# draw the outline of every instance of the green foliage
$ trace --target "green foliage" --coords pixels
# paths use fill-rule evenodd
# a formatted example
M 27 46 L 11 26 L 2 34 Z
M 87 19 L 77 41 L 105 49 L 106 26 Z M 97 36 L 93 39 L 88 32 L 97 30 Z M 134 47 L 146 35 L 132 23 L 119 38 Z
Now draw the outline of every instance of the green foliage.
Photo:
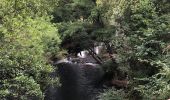
M 169 80 L 167 80 L 169 75 L 169 66 L 167 62 L 166 63 L 164 58 L 168 55 L 164 54 L 163 53 L 163 49 L 168 42 L 169 41 L 165 38 L 168 37 L 168 36 L 170 21 L 168 21 L 169 17 L 165 14 L 164 15 L 160 15 L 157 11 L 157 7 L 152 1 L 148 0 L 138 0 L 138 2 L 133 2 L 131 5 L 131 13 L 130 20 L 127 21 L 129 26 L 129 31 L 126 35 L 130 38 L 131 48 L 133 48 L 133 55 L 131 55 L 131 58 L 130 65 L 132 73 L 133 73 L 131 77 L 139 79 L 140 81 L 136 83 L 133 79 L 132 83 L 134 83 L 131 90 L 137 91 L 140 93 L 143 98 L 144 99 L 148 100 L 155 99 L 161 100 L 162 99 L 167 99 L 169 94 Z M 162 70 L 165 71 L 163 76 Z
M 103 21 L 104 21 L 105 25 L 111 25 L 109 24 L 113 25 L 116 25 L 118 21 L 118 19 L 122 19 L 122 17 L 125 17 L 123 15 L 128 7 L 128 6 L 131 1 L 132 0 L 96 0 L 96 1 L 98 8 L 99 9 L 100 9 L 101 16 Z
M 170 22 L 169 13 L 170 13 L 168 8 L 170 4 L 168 0 L 137 0 L 133 0 L 125 2 L 124 0 L 120 0 L 120 2 L 117 2 L 119 6 L 112 4 L 114 1 L 97 0 L 99 6 L 108 5 L 114 5 L 112 6 L 106 6 L 102 7 L 105 8 L 103 14 L 109 21 L 104 20 L 110 24 L 114 25 L 116 29 L 116 34 L 119 36 L 113 36 L 111 39 L 114 46 L 117 52 L 117 56 L 116 58 L 120 69 L 123 65 L 127 68 L 123 68 L 128 70 L 131 85 L 131 89 L 128 91 L 133 91 L 133 93 L 129 92 L 130 95 L 134 100 L 135 96 L 141 96 L 137 99 L 142 99 L 147 100 L 156 99 L 160 100 L 167 99 L 169 94 L 169 52 L 168 54 L 169 49 L 165 48 L 169 43 Z M 137 77 L 138 82 L 134 81 Z M 113 70 L 112 68 L 107 70 Z M 110 39 L 109 37 L 105 39 Z M 108 33 L 110 32 L 105 32 Z
M 105 93 L 101 93 L 99 96 L 99 100 L 128 100 L 126 97 L 126 95 L 124 91 L 125 90 L 117 90 L 113 88 L 112 89 L 108 89 L 103 92 Z
M 91 35 L 91 31 L 93 31 L 94 27 L 90 21 L 89 22 L 89 18 L 91 14 L 92 9 L 95 7 L 95 3 L 94 1 L 84 0 L 68 0 L 70 1 L 63 0 L 59 0 L 59 2 L 58 6 L 54 12 L 53 13 L 54 17 L 53 22 L 56 22 L 61 36 L 62 42 L 61 46 L 65 48 L 70 53 L 76 53 L 81 51 L 82 50 L 90 48 L 93 44 L 94 43 L 92 39 L 93 38 Z
M 111 42 L 115 36 L 115 32 L 116 30 L 114 26 L 109 26 L 111 27 L 100 28 L 96 30 L 93 31 L 92 34 L 93 37 L 96 37 L 96 41 L 101 42 Z
M 93 44 L 93 40 L 90 38 L 92 38 L 90 34 L 88 32 L 87 34 L 88 28 L 89 27 L 91 26 L 87 26 L 90 24 L 83 22 L 81 22 L 77 21 L 79 22 L 69 23 L 70 22 L 66 23 L 62 23 L 58 24 L 59 32 L 62 40 L 63 40 L 61 45 L 70 52 L 73 53 L 82 51 L 82 50 L 90 48 Z
M 0 39 L 0 74 L 1 72 L 0 78 L 1 82 L 0 95 L 1 99 L 4 100 L 8 98 L 10 99 L 25 100 L 36 98 L 38 100 L 42 100 L 44 96 L 43 94 L 45 87 L 53 81 L 49 76 L 49 75 L 53 70 L 52 66 L 50 65 L 49 60 L 59 52 L 59 48 L 60 40 L 58 32 L 54 24 L 50 23 L 51 19 L 47 14 L 52 8 L 45 8 L 49 6 L 46 0 L 24 0 L 20 1 L 16 0 L 15 1 L 11 0 L 2 0 L 2 3 L 0 0 L 0 10 L 2 11 L 0 14 L 1 21 L 2 21 L 0 29 L 0 33 L 2 37 Z
M 103 11 L 102 8 L 98 7 L 97 8 L 96 2 L 92 1 L 84 0 L 71 0 L 67 2 L 64 0 L 60 0 L 59 3 L 58 10 L 54 11 L 54 22 L 61 22 L 58 24 L 59 30 L 59 32 L 63 41 L 62 43 L 63 45 L 61 46 L 65 47 L 68 51 L 73 50 L 70 52 L 79 52 L 79 51 L 91 48 L 98 42 L 107 42 L 107 43 L 112 41 L 114 35 L 116 30 L 114 26 L 109 25 L 103 26 L 102 12 Z
M 50 11 L 54 11 L 53 10 L 57 4 L 58 0 L 1 0 L 0 3 L 1 7 L 0 5 L 0 12 L 1 10 L 0 17 L 2 17 L 7 15 L 14 16 L 18 14 L 20 15 L 23 14 L 21 15 L 25 17 L 28 16 L 33 17 L 38 16 L 47 15 L 47 13 L 52 12 Z
M 53 11 L 54 19 L 53 21 L 56 22 L 67 22 L 74 21 L 72 22 L 79 20 L 82 16 L 85 19 L 87 19 L 90 14 L 92 8 L 93 8 L 95 4 L 96 3 L 91 0 L 59 0 L 58 5 L 58 6 L 54 12 Z
M 164 69 L 159 73 L 149 78 L 142 79 L 138 79 L 142 82 L 143 81 L 147 81 L 147 83 L 143 85 L 138 85 L 138 86 L 134 88 L 134 90 L 139 91 L 143 98 L 143 99 L 147 100 L 156 99 L 160 100 L 167 99 L 169 98 L 170 92 L 169 75 L 170 77 L 169 73 L 169 69 L 170 71 L 169 67 L 165 66 L 164 65 Z
M 160 15 L 166 14 L 170 12 L 170 4 L 169 6 L 170 1 L 168 0 L 152 0 L 153 2 L 156 6 L 157 13 L 158 11 Z
M 43 94 L 40 88 L 40 85 L 36 83 L 34 79 L 30 77 L 30 78 L 26 76 L 22 75 L 21 76 L 15 77 L 15 78 L 11 80 L 7 80 L 2 83 L 5 84 L 1 86 L 0 95 L 1 100 L 11 99 L 24 100 L 35 99 L 39 100 L 43 100 Z

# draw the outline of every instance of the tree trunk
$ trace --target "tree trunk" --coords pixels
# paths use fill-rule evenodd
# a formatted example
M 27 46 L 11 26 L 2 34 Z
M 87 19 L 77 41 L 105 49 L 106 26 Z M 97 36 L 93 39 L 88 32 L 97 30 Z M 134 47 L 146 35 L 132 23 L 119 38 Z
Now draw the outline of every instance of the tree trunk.
M 96 60 L 98 64 L 102 65 L 103 63 L 100 57 L 100 59 L 99 59 L 92 49 L 90 49 L 88 50 L 90 55 Z

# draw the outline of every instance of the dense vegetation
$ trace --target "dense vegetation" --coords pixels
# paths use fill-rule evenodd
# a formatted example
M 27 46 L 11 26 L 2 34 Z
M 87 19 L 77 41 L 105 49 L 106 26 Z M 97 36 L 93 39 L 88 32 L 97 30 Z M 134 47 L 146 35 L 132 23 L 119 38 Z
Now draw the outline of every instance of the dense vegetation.
M 0 100 L 27 100 L 33 98 L 40 99 L 40 100 L 44 98 L 44 93 L 46 85 L 47 85 L 52 81 L 48 75 L 53 69 L 49 62 L 51 56 L 56 55 L 59 50 L 58 46 L 60 42 L 59 33 L 58 35 L 57 28 L 50 21 L 51 19 L 49 14 L 52 9 L 50 2 L 45 0 L 21 0 L 23 1 L 15 0 L 0 0 L 0 12 L 1 10 L 0 17 L 1 22 L 0 33 L 0 61 L 0 74 L 1 72 L 0 79 Z
M 108 81 L 120 80 L 120 82 L 126 81 L 126 83 L 119 87 L 115 86 L 109 87 L 97 97 L 101 100 L 164 100 L 170 98 L 170 17 L 170 0 L 0 0 L 0 81 L 0 100 L 43 100 L 44 98 L 46 89 L 49 84 L 59 86 L 59 82 L 58 78 L 51 78 L 50 75 L 54 70 L 53 63 L 57 60 L 65 57 L 65 55 L 74 56 L 81 51 L 87 50 L 97 62 L 98 64 L 102 66 L 109 77 Z M 99 55 L 95 54 L 93 48 L 100 45 L 102 43 L 104 46 L 104 51 Z

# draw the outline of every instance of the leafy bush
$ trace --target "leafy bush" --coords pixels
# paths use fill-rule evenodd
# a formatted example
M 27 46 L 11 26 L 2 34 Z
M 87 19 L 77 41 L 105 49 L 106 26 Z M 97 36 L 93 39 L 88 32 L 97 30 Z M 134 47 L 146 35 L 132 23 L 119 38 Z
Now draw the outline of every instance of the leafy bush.
M 59 50 L 60 39 L 55 25 L 50 22 L 51 20 L 50 16 L 47 16 L 48 8 L 42 7 L 42 5 L 46 0 L 41 1 L 37 0 L 25 0 L 19 1 L 7 0 L 9 1 L 3 0 L 5 2 L 0 2 L 0 11 L 2 11 L 0 14 L 1 21 L 2 21 L 0 29 L 0 35 L 2 36 L 0 39 L 0 74 L 1 72 L 0 79 L 0 99 L 4 100 L 9 98 L 10 99 L 25 100 L 31 99 L 42 100 L 44 96 L 43 94 L 45 87 L 53 81 L 49 76 L 53 69 L 48 60 L 53 56 L 56 55 Z
M 15 79 L 3 81 L 5 82 L 2 84 L 5 84 L 1 86 L 0 95 L 1 100 L 5 100 L 7 99 L 12 100 L 12 99 L 21 100 L 31 100 L 29 99 L 43 100 L 43 94 L 40 88 L 40 85 L 36 83 L 34 79 L 33 78 L 22 75 L 20 76 L 13 78 Z M 7 98 L 5 99 L 3 98 Z
M 151 100 L 155 99 L 162 100 L 168 99 L 170 94 L 170 87 L 169 80 L 170 82 L 169 78 L 170 74 L 169 71 L 170 69 L 168 68 L 167 68 L 163 70 L 163 72 L 157 74 L 149 78 L 146 78 L 142 80 L 144 81 L 149 81 L 145 84 L 143 85 L 139 85 L 133 89 L 136 91 L 138 91 L 143 98 L 143 99 L 147 100 Z M 141 80 L 143 79 L 139 79 Z
M 124 91 L 125 90 L 117 90 L 114 88 L 110 89 L 108 89 L 103 92 L 105 93 L 101 93 L 99 96 L 99 100 L 129 100 L 127 99 L 126 99 L 126 95 Z

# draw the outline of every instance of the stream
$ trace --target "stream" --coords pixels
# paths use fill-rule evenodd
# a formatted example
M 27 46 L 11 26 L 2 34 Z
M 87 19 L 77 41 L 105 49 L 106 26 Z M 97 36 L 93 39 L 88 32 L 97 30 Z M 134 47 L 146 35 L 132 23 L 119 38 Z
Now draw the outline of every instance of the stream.
M 57 69 L 56 72 L 52 74 L 52 77 L 56 77 L 57 75 L 60 77 L 61 87 L 56 88 L 49 86 L 49 87 L 46 93 L 46 100 L 98 100 L 97 97 L 98 94 L 103 91 L 102 81 L 104 74 L 104 72 L 101 66 L 97 64 L 95 60 L 90 56 L 88 54 L 86 51 L 83 51 L 77 55 L 79 56 L 75 58 L 71 57 L 60 60 L 56 62 L 55 62 L 54 66 L 58 68 Z M 97 54 L 100 51 L 96 49 Z

